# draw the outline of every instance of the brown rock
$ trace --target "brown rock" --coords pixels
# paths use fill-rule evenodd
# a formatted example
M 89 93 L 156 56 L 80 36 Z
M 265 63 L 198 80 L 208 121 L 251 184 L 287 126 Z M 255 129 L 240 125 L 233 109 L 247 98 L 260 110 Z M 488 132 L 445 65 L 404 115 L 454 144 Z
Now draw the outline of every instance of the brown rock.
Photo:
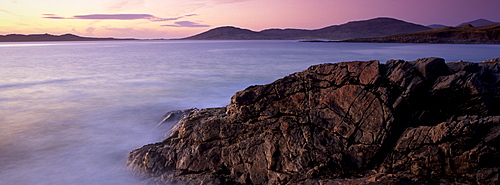
M 227 107 L 193 111 L 180 120 L 178 127 L 166 141 L 145 146 L 131 152 L 127 162 L 129 166 L 151 182 L 193 184 L 394 184 L 471 183 L 486 184 L 497 183 L 500 165 L 499 153 L 500 139 L 499 69 L 498 61 L 477 64 L 464 62 L 446 64 L 442 58 L 427 58 L 411 62 L 392 60 L 380 65 L 379 61 L 337 63 L 312 66 L 307 70 L 285 77 L 267 85 L 253 86 L 236 93 Z

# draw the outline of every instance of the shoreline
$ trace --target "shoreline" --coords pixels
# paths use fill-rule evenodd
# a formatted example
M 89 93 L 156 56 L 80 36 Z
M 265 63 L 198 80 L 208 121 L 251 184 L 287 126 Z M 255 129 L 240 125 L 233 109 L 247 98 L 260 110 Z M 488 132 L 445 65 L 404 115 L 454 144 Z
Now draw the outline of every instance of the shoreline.
M 402 42 L 382 41 L 376 41 L 378 40 L 373 41 L 369 39 L 365 39 L 367 40 L 361 38 L 361 39 L 344 40 L 338 41 L 330 41 L 316 40 L 312 40 L 298 41 L 301 42 L 310 42 L 315 43 L 313 42 L 322 43 L 389 43 L 410 44 L 462 44 L 481 45 L 481 44 L 488 45 L 500 45 L 500 41 L 488 41 L 484 42 L 468 41 L 463 41 L 443 42 L 434 42 L 436 41 L 429 42 L 421 41 L 423 42 L 418 41 L 412 42 Z

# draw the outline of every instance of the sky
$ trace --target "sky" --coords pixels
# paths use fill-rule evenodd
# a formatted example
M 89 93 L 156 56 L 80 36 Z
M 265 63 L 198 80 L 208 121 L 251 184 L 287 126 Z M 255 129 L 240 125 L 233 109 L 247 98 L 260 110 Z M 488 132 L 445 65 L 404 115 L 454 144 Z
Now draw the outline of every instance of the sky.
M 258 31 L 271 28 L 283 28 L 316 29 L 332 25 L 344 24 L 350 21 L 365 20 L 380 17 L 390 17 L 422 25 L 441 24 L 455 26 L 461 23 L 483 18 L 491 21 L 500 22 L 500 0 L 0 0 L 0 35 L 13 34 L 41 34 L 46 33 L 58 35 L 69 33 L 82 36 L 95 37 L 133 38 L 150 39 L 164 38 L 168 39 L 185 37 L 197 34 L 219 26 L 233 26 Z

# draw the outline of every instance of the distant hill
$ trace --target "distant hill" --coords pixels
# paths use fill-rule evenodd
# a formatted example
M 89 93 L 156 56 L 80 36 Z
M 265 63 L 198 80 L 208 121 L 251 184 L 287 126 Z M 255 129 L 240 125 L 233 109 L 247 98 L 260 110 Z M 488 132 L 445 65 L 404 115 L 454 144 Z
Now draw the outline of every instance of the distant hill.
M 106 38 L 101 38 L 81 37 L 76 35 L 70 34 L 59 35 L 43 34 L 32 34 L 28 35 L 16 34 L 11 34 L 7 35 L 0 35 L 0 42 L 23 42 L 44 41 L 95 41 L 116 40 L 135 40 L 133 39 L 126 39 Z
M 321 39 L 338 40 L 365 37 L 374 37 L 405 33 L 409 33 L 431 29 L 431 28 L 424 26 L 407 22 L 392 18 L 376 18 L 374 19 L 350 22 L 340 25 L 336 25 L 314 30 L 296 29 L 269 29 L 258 32 L 250 30 L 227 26 L 215 28 L 199 34 L 182 39 L 191 40 L 289 40 L 312 39 Z
M 253 31 L 246 29 L 239 28 L 230 26 L 226 26 L 222 27 L 218 27 L 210 30 L 201 34 L 186 38 L 184 39 L 201 40 L 214 40 L 218 39 L 225 40 L 229 39 L 240 40 L 244 40 L 256 38 L 262 38 L 262 36 L 260 36 L 258 32 Z
M 431 25 L 427 25 L 427 27 L 434 29 L 438 28 L 447 27 L 447 25 L 437 24 L 433 24 Z
M 499 24 L 500 22 L 494 22 L 489 20 L 483 19 L 478 19 L 473 21 L 472 21 L 459 24 L 458 26 L 457 24 L 458 27 L 464 25 L 470 24 L 475 27 L 487 26 L 490 25 L 495 24 Z
M 478 19 L 476 20 L 462 23 L 456 26 L 458 27 L 464 25 L 470 24 L 474 26 L 475 27 L 487 26 L 489 25 L 496 24 L 500 23 L 500 22 L 494 22 L 489 20 L 483 19 Z M 433 24 L 431 25 L 427 25 L 427 27 L 429 27 L 433 29 L 438 28 L 448 27 L 450 26 L 439 24 Z
M 441 43 L 464 44 L 500 44 L 500 24 L 496 24 L 485 26 L 479 27 L 475 27 L 470 24 L 466 24 L 459 27 L 446 27 L 429 30 L 406 34 L 400 34 L 380 37 L 370 38 L 362 38 L 345 40 L 342 42 L 367 42 L 390 43 Z

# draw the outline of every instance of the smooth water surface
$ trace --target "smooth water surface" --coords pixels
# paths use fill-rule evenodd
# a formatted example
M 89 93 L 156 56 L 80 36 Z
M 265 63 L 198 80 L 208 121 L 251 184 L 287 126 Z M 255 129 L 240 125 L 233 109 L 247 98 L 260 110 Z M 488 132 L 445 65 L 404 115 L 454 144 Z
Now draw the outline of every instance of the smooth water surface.
M 460 60 L 476 62 L 500 57 L 500 45 L 400 44 L 326 43 L 306 43 L 291 41 L 103 41 L 99 42 L 48 42 L 0 43 L 0 184 L 141 184 L 126 168 L 125 160 L 129 151 L 146 144 L 161 141 L 167 131 L 165 127 L 156 127 L 165 112 L 178 109 L 218 107 L 227 105 L 232 95 L 250 85 L 265 84 L 292 73 L 305 70 L 309 65 L 332 62 L 363 60 L 376 60 L 385 61 L 391 59 L 413 60 L 425 57 L 444 57 L 449 63 Z

